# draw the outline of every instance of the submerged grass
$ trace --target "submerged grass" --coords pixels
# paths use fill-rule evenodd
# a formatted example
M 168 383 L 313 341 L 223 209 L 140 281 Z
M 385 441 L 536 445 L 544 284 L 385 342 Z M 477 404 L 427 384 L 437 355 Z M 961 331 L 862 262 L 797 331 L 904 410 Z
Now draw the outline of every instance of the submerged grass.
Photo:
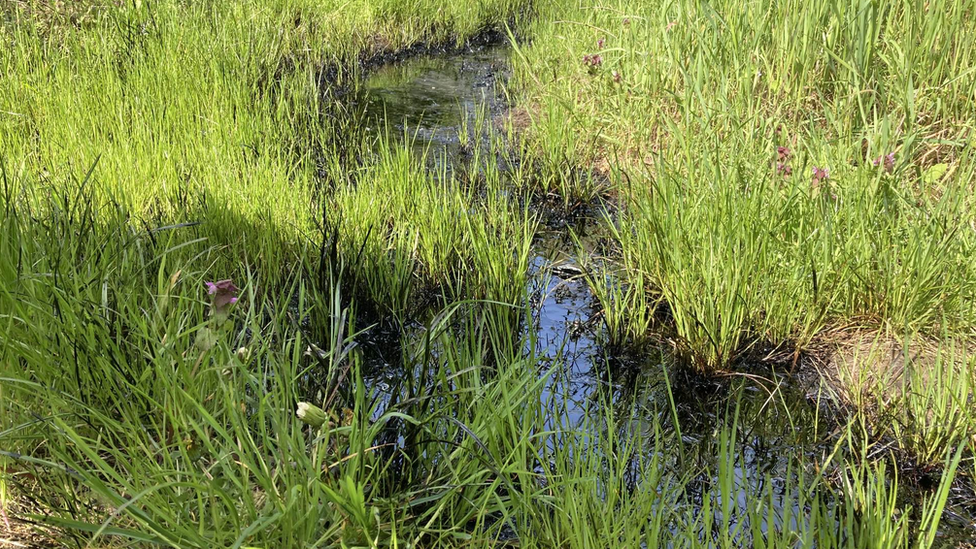
M 976 420 L 973 414 L 974 226 L 969 102 L 973 97 L 971 20 L 960 2 L 711 3 L 536 2 L 528 43 L 515 47 L 513 66 L 531 123 L 510 135 L 525 158 L 504 174 L 479 160 L 505 151 L 475 147 L 469 170 L 433 172 L 407 142 L 364 135 L 352 99 L 365 60 L 421 43 L 457 43 L 530 13 L 528 3 L 506 0 L 465 3 L 357 0 L 324 4 L 279 0 L 269 3 L 11 3 L 0 12 L 0 147 L 0 510 L 65 546 L 105 544 L 184 547 L 436 547 L 516 545 L 534 547 L 934 547 L 953 483 L 971 473 Z M 915 361 L 895 394 L 867 393 L 877 414 L 840 423 L 827 453 L 785 456 L 786 474 L 754 468 L 734 394 L 712 432 L 718 443 L 690 449 L 675 403 L 653 410 L 597 392 L 579 422 L 570 422 L 569 399 L 547 383 L 567 356 L 539 357 L 526 292 L 536 216 L 511 198 L 532 185 L 577 207 L 600 195 L 617 202 L 606 220 L 614 241 L 613 267 L 586 269 L 613 343 L 664 332 L 683 356 L 705 370 L 727 368 L 758 342 L 803 348 L 838 326 L 886 326 L 940 342 L 932 361 Z M 371 383 L 360 331 L 391 318 L 402 329 L 399 369 L 383 384 Z M 878 440 L 889 441 L 936 472 L 934 486 L 917 502 L 900 499 L 898 469 L 880 457 Z M 203 283 L 230 278 L 241 288 L 236 304 Z

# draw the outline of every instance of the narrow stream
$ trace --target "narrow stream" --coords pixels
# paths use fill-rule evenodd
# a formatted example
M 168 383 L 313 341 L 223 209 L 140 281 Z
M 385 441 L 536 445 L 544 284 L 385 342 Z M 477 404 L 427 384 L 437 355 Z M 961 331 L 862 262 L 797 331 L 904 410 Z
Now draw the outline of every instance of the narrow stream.
M 669 353 L 660 349 L 644 349 L 610 356 L 601 346 L 593 298 L 582 277 L 568 229 L 542 229 L 536 237 L 530 264 L 530 286 L 527 290 L 533 309 L 535 352 L 550 369 L 546 398 L 556 402 L 563 417 L 551 417 L 553 427 L 572 428 L 589 419 L 599 425 L 607 413 L 600 403 L 612 402 L 612 415 L 633 430 L 648 430 L 659 424 L 673 429 L 675 415 L 685 448 L 679 469 L 698 472 L 706 465 L 715 470 L 721 427 L 730 425 L 738 402 L 736 458 L 736 504 L 744 507 L 746 494 L 769 489 L 780 502 L 799 462 L 817 463 L 832 450 L 829 422 L 819 404 L 819 379 L 800 380 L 786 372 L 777 372 L 764 364 L 738 376 L 706 378 L 675 367 Z M 419 157 L 426 156 L 432 173 L 449 175 L 470 159 L 472 147 L 489 148 L 491 120 L 507 110 L 502 87 L 506 78 L 509 49 L 503 46 L 476 47 L 461 54 L 434 54 L 379 68 L 368 76 L 364 100 L 369 131 L 402 136 Z M 391 379 L 401 375 L 398 346 L 384 348 L 382 335 L 367 351 L 373 388 L 381 392 Z M 700 476 L 691 484 L 698 491 L 691 500 L 718 499 L 717 479 Z M 583 219 L 573 226 L 578 235 L 599 234 L 600 221 Z M 949 512 L 945 529 L 951 538 L 966 534 L 963 523 L 953 523 Z M 802 510 L 794 509 L 790 516 L 803 516 Z M 908 494 L 915 501 L 921 494 Z M 487 154 L 488 161 L 500 161 Z

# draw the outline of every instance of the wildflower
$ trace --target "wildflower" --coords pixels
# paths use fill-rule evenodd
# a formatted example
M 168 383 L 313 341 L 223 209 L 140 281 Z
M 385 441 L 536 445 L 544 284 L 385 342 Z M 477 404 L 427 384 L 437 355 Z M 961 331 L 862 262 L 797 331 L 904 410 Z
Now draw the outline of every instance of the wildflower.
M 597 49 L 603 50 L 605 43 L 605 38 L 599 38 L 597 42 Z
M 788 160 L 792 156 L 792 152 L 788 147 L 782 146 L 777 146 L 777 155 L 779 160 L 782 161 Z
M 887 173 L 892 173 L 894 168 L 895 160 L 895 156 L 893 152 L 886 155 L 879 156 L 878 158 L 874 159 L 873 164 L 876 167 L 883 166 L 884 171 Z
M 308 402 L 299 402 L 297 406 L 296 415 L 302 422 L 313 427 L 318 428 L 326 423 L 327 417 L 324 410 Z
M 230 306 L 236 303 L 238 299 L 236 295 L 239 290 L 233 283 L 231 279 L 214 282 L 204 282 L 207 288 L 208 294 L 212 296 L 212 311 L 214 315 L 226 315 Z
M 616 70 L 612 72 L 612 77 L 614 82 L 616 83 L 620 83 L 622 78 L 620 73 Z
M 792 168 L 787 164 L 780 162 L 776 164 L 777 173 L 785 177 L 789 177 L 792 173 Z
M 624 26 L 628 26 L 631 24 L 631 20 L 629 17 L 625 17 L 622 21 Z
M 250 350 L 246 347 L 241 346 L 236 352 L 236 357 L 242 362 L 248 362 L 250 358 L 251 354 Z
M 601 55 L 597 54 L 587 54 L 583 56 L 583 62 L 591 71 L 596 69 L 602 64 L 603 60 Z
M 826 168 L 822 168 L 814 166 L 813 169 L 813 186 L 816 187 L 823 181 L 829 180 L 829 170 Z

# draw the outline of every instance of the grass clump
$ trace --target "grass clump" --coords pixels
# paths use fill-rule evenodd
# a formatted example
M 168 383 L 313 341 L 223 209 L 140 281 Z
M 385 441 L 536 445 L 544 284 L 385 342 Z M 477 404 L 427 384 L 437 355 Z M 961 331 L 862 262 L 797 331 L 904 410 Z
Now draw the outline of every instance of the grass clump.
M 645 187 L 631 187 L 614 233 L 621 246 L 624 271 L 646 279 L 646 288 L 660 295 L 668 307 L 679 346 L 705 368 L 724 367 L 756 341 L 805 346 L 831 327 L 857 321 L 863 325 L 884 324 L 903 327 L 907 333 L 966 333 L 973 320 L 972 268 L 967 259 L 976 244 L 969 226 L 965 192 L 959 187 L 920 206 L 906 190 L 892 186 L 887 176 L 867 167 L 849 174 L 843 183 L 839 174 L 819 185 L 798 176 L 785 179 L 777 176 L 765 161 L 740 158 L 737 164 L 724 169 L 712 154 L 688 151 L 683 159 L 660 158 Z
M 972 72 L 963 68 L 974 47 L 966 36 L 950 39 L 931 33 L 934 18 L 959 30 L 972 24 L 956 3 L 947 2 L 932 19 L 913 5 L 880 6 L 870 2 L 840 1 L 814 6 L 785 3 L 647 4 L 621 1 L 553 4 L 532 30 L 554 38 L 523 50 L 515 65 L 517 84 L 539 104 L 527 138 L 559 162 L 601 170 L 609 162 L 613 197 L 622 210 L 612 232 L 620 244 L 623 278 L 636 280 L 665 305 L 674 339 L 690 360 L 707 369 L 726 368 L 759 340 L 805 348 L 825 330 L 840 325 L 890 323 L 912 333 L 972 335 L 974 297 L 970 256 L 973 250 L 972 155 L 967 139 L 972 114 L 962 106 L 976 88 Z M 947 57 L 932 57 L 922 51 L 945 51 Z
M 973 372 L 972 353 L 958 341 L 950 337 L 941 342 L 919 337 L 901 340 L 886 332 L 859 334 L 853 341 L 840 344 L 825 366 L 827 376 L 837 377 L 836 384 L 845 392 L 841 397 L 863 411 L 859 420 L 865 423 L 864 430 L 900 451 L 927 473 L 942 463 L 947 448 L 965 447 L 976 433 L 976 423 L 972 412 L 973 386 Z M 971 448 L 966 458 L 972 459 Z
M 354 181 L 337 188 L 330 197 L 329 220 L 337 233 L 336 249 L 339 257 L 356 258 L 347 274 L 382 309 L 404 319 L 416 317 L 417 307 L 440 295 L 450 298 L 467 296 L 515 304 L 521 300 L 526 281 L 528 255 L 535 224 L 525 213 L 514 212 L 510 205 L 496 199 L 482 200 L 443 173 L 437 178 L 430 177 L 407 148 L 385 142 L 380 145 L 379 159 Z

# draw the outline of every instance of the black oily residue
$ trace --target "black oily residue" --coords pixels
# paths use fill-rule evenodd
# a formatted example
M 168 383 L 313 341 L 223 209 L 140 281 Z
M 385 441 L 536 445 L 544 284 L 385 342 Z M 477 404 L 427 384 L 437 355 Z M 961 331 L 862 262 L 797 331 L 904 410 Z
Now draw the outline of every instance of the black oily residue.
M 817 464 L 833 449 L 830 416 L 821 405 L 822 388 L 818 376 L 797 376 L 763 363 L 740 364 L 738 375 L 722 377 L 700 375 L 678 366 L 670 353 L 658 348 L 609 350 L 601 345 L 601 329 L 594 300 L 586 283 L 570 230 L 580 239 L 601 240 L 601 224 L 590 212 L 568 217 L 541 210 L 540 216 L 558 220 L 536 237 L 530 262 L 531 326 L 525 326 L 526 352 L 537 357 L 548 375 L 544 399 L 553 408 L 549 427 L 574 429 L 602 425 L 610 418 L 621 432 L 649 434 L 657 424 L 679 441 L 665 462 L 679 475 L 692 474 L 687 499 L 698 505 L 721 498 L 716 478 L 700 471 L 715 471 L 719 449 L 715 434 L 728 427 L 736 427 L 734 505 L 744 505 L 740 495 L 771 488 L 774 500 L 786 505 L 784 488 L 796 479 L 798 464 Z M 356 100 L 365 116 L 361 120 L 375 136 L 398 135 L 440 173 L 451 174 L 471 158 L 462 145 L 462 135 L 477 145 L 490 140 L 491 118 L 506 108 L 499 86 L 507 78 L 507 48 L 487 42 L 448 52 L 411 51 L 381 59 L 409 62 L 384 67 L 379 60 L 365 62 L 370 74 Z M 406 380 L 423 385 L 427 366 L 403 358 L 403 348 L 412 348 L 425 331 L 420 322 L 401 329 L 383 323 L 360 338 L 365 359 L 364 373 L 374 398 L 385 403 Z M 945 528 L 953 538 L 967 535 L 963 521 L 954 521 L 950 510 Z M 474 121 L 485 114 L 489 123 L 474 133 Z M 403 443 L 401 433 L 390 432 L 390 442 Z M 923 493 L 905 493 L 906 500 L 918 501 Z M 487 154 L 486 161 L 501 161 Z

